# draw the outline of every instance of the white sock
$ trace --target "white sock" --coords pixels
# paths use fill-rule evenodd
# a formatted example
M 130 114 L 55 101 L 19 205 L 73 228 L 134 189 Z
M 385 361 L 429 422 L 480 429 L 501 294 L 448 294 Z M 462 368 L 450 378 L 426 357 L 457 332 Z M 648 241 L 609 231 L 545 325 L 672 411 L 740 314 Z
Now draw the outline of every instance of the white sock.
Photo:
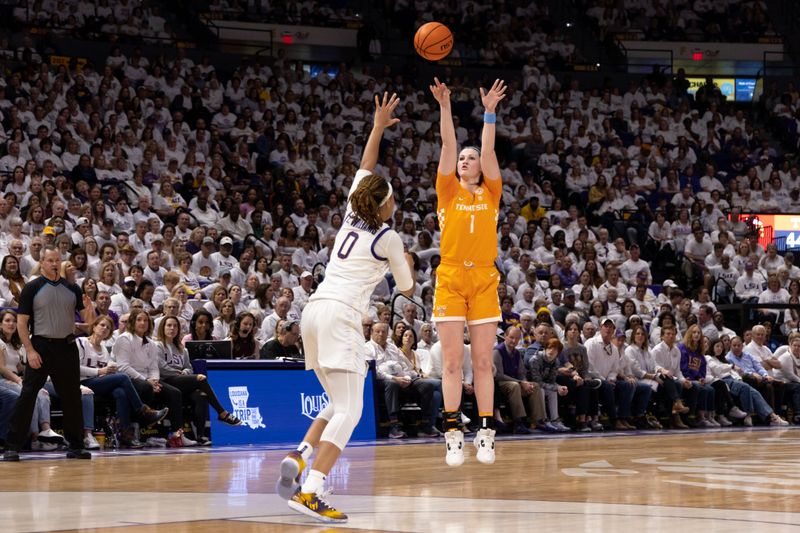
M 323 488 L 326 477 L 322 472 L 312 469 L 309 473 L 301 488 L 301 492 L 306 493 L 315 493 L 319 491 Z
M 304 461 L 308 461 L 313 452 L 313 448 L 308 442 L 302 441 L 295 451 L 300 452 Z

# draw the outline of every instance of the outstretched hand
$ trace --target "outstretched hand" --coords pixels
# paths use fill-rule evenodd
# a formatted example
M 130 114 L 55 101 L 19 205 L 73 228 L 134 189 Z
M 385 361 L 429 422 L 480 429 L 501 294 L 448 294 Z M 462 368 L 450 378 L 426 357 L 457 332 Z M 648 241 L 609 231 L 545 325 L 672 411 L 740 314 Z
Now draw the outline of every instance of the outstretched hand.
M 486 111 L 492 113 L 494 112 L 497 105 L 501 100 L 505 98 L 505 94 L 507 87 L 502 79 L 496 79 L 488 92 L 481 87 L 480 92 L 483 105 Z
M 429 87 L 434 97 L 441 106 L 449 105 L 450 101 L 450 90 L 445 84 L 440 82 L 438 78 L 434 78 L 434 85 L 430 85 Z
M 390 97 L 388 92 L 384 92 L 382 100 L 380 99 L 378 95 L 375 95 L 375 108 L 374 123 L 375 127 L 383 128 L 384 129 L 392 126 L 398 123 L 401 119 L 397 118 L 393 118 L 392 115 L 400 100 L 395 92 Z

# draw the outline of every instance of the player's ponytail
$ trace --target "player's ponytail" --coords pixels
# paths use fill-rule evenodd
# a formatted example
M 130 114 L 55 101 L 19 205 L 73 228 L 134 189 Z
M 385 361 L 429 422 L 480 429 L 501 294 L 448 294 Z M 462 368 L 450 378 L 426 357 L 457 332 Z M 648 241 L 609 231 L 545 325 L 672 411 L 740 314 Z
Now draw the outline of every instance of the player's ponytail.
M 391 189 L 389 184 L 384 178 L 372 174 L 362 179 L 355 190 L 350 196 L 349 200 L 354 214 L 358 219 L 366 224 L 371 230 L 376 230 L 384 223 L 379 213 L 381 205 L 388 199 L 391 193 Z

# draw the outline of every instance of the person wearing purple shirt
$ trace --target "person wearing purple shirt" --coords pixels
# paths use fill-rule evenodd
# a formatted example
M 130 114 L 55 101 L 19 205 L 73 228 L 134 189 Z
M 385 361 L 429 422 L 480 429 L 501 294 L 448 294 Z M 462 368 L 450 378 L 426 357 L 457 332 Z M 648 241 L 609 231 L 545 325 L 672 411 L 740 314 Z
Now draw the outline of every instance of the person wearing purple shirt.
M 691 383 L 693 388 L 697 389 L 696 417 L 698 426 L 704 428 L 721 427 L 714 419 L 715 391 L 711 385 L 705 383 L 706 377 L 706 359 L 701 352 L 702 348 L 703 335 L 700 327 L 695 324 L 688 328 L 683 340 L 678 346 L 681 356 L 680 367 L 684 378 Z
M 554 273 L 560 277 L 564 287 L 571 287 L 578 283 L 579 275 L 572 266 L 572 259 L 568 256 L 565 255 L 561 261 L 561 266 L 556 268 Z

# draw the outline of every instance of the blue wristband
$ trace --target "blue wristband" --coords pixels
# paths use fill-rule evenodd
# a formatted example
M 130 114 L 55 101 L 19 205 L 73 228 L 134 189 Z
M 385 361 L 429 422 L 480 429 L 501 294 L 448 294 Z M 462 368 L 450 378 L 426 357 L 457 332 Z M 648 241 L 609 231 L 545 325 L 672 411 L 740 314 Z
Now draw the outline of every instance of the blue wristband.
M 484 123 L 491 124 L 495 124 L 496 122 L 496 114 L 494 113 L 484 112 Z

